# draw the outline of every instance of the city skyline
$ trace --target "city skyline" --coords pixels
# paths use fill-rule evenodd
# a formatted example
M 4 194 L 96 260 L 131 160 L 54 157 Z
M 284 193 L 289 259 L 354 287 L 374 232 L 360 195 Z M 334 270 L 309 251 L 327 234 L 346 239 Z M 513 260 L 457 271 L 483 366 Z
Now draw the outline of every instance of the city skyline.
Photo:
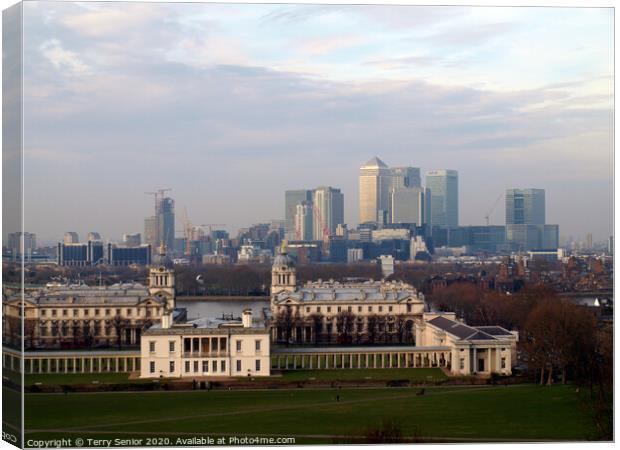
M 611 9 L 261 5 L 151 4 L 46 4 L 34 2 L 24 5 L 24 27 L 35 30 L 24 44 L 24 122 L 26 231 L 35 232 L 39 242 L 56 242 L 68 230 L 99 232 L 118 241 L 124 233 L 143 232 L 144 218 L 152 214 L 152 202 L 143 192 L 166 185 L 177 206 L 176 228 L 181 230 L 179 212 L 186 208 L 192 223 L 225 223 L 230 231 L 272 219 L 283 219 L 282 192 L 307 186 L 335 186 L 345 197 L 345 222 L 354 227 L 358 222 L 358 168 L 376 154 L 391 167 L 413 166 L 425 171 L 447 168 L 459 172 L 459 224 L 485 224 L 485 215 L 500 194 L 511 188 L 526 187 L 546 189 L 548 222 L 560 224 L 562 235 L 583 236 L 591 232 L 596 242 L 612 234 L 613 13 Z M 490 217 L 490 224 L 504 224 L 504 206 L 500 204 Z M 289 36 L 279 43 L 275 34 Z

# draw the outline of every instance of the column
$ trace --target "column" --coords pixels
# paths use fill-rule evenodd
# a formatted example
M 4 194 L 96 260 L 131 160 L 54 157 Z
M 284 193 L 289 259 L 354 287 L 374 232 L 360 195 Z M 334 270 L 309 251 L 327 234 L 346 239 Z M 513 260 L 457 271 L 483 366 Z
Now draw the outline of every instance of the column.
M 501 365 L 501 361 L 500 348 L 496 347 L 495 349 L 496 361 L 496 371 L 497 373 L 501 373 L 502 371 Z
M 475 373 L 477 373 L 478 362 L 477 361 L 477 349 L 475 346 L 473 349 L 473 368 L 472 372 Z

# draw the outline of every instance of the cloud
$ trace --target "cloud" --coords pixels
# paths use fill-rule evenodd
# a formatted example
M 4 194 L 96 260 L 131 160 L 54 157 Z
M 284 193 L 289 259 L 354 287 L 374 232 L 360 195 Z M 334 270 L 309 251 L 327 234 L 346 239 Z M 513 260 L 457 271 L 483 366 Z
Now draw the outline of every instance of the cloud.
M 40 50 L 44 57 L 58 70 L 64 71 L 74 75 L 83 75 L 88 74 L 91 70 L 88 64 L 82 61 L 80 57 L 73 52 L 64 49 L 61 44 L 57 39 L 51 39 L 44 42 L 40 45 Z

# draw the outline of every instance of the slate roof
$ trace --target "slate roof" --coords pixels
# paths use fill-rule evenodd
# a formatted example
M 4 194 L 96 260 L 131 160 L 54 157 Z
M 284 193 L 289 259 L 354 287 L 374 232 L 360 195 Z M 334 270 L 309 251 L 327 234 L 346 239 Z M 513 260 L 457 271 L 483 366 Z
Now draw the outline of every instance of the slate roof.
M 474 327 L 469 326 L 459 322 L 440 316 L 427 321 L 432 325 L 445 331 L 457 337 L 462 340 L 497 340 L 493 335 Z
M 368 282 L 346 283 L 331 282 L 319 283 L 310 283 L 298 288 L 293 292 L 282 292 L 276 295 L 276 302 L 280 302 L 290 298 L 290 299 L 301 302 L 314 302 L 318 301 L 333 302 L 341 301 L 346 302 L 356 301 L 369 303 L 388 302 L 392 303 L 409 299 L 418 300 L 422 301 L 416 290 L 411 286 L 402 284 L 388 284 L 378 281 L 374 282 L 366 281 Z

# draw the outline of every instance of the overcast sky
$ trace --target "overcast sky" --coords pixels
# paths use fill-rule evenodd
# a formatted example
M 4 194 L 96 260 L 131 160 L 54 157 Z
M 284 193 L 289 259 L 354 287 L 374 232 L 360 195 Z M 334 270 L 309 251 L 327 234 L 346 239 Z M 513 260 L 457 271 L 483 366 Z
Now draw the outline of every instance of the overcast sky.
M 376 154 L 389 165 L 411 165 L 426 170 L 447 168 L 459 170 L 460 224 L 484 224 L 484 215 L 508 187 L 546 188 L 547 223 L 560 223 L 560 235 L 583 238 L 589 231 L 602 240 L 612 233 L 613 137 L 613 9 L 588 9 L 481 7 L 245 5 L 25 2 L 24 7 L 24 90 L 26 201 L 26 230 L 36 232 L 40 241 L 61 239 L 64 230 L 97 231 L 114 240 L 126 232 L 143 232 L 143 218 L 152 213 L 153 200 L 143 192 L 172 187 L 171 196 L 176 200 L 178 229 L 186 207 L 192 223 L 226 223 L 229 231 L 284 215 L 284 190 L 330 185 L 341 188 L 345 197 L 345 220 L 351 225 L 358 224 L 358 167 Z M 491 215 L 491 224 L 504 224 L 504 198 Z

